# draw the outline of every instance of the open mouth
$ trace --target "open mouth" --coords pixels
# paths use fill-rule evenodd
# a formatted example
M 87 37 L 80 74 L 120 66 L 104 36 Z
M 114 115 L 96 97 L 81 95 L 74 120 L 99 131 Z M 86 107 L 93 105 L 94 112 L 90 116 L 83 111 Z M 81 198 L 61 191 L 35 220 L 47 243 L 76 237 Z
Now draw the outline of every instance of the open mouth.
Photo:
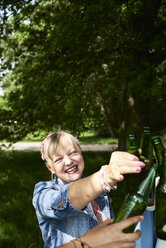
M 70 169 L 65 170 L 65 173 L 72 174 L 76 173 L 78 170 L 78 166 L 76 164 L 75 166 L 68 168 Z

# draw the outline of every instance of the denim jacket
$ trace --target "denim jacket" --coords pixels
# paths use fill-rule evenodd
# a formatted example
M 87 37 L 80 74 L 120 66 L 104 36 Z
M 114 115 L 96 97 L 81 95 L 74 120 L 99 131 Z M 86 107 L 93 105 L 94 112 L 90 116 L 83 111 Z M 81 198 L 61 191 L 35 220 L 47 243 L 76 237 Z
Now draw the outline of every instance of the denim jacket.
M 70 202 L 67 197 L 68 188 L 70 184 L 63 184 L 59 178 L 50 181 L 44 182 L 39 182 L 35 187 L 33 197 L 33 205 L 35 209 L 44 242 L 45 243 L 44 248 L 54 248 L 70 241 L 71 240 L 81 236 L 93 228 L 98 224 L 96 217 L 94 214 L 90 203 L 82 210 L 76 209 Z M 96 198 L 97 201 L 101 209 L 107 218 L 113 218 L 113 212 L 110 207 L 111 198 L 110 200 L 104 191 L 103 193 Z

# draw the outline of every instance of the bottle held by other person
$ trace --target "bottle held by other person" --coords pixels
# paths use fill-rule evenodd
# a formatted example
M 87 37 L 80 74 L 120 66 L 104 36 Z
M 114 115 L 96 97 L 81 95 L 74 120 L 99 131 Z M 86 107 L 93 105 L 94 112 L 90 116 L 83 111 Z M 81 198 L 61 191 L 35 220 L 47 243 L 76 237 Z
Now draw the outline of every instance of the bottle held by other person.
M 127 145 L 127 152 L 128 152 L 138 157 L 139 159 L 138 145 L 136 135 L 135 133 L 130 133 L 128 134 Z
M 156 160 L 158 161 L 156 161 L 158 165 L 158 170 L 160 170 L 162 162 L 162 156 L 165 149 L 161 141 L 160 137 L 152 137 L 152 142 L 155 154 Z
M 124 182 L 126 195 L 128 193 L 132 193 L 137 191 L 138 189 L 139 184 L 140 180 L 140 174 L 127 174 L 126 173 Z M 137 144 L 136 134 L 134 133 L 130 133 L 128 134 L 127 145 L 127 152 L 128 152 L 138 157 L 139 159 L 138 143 Z
M 149 170 L 152 165 L 154 160 L 152 143 L 151 140 L 151 135 L 150 128 L 148 127 L 144 127 L 141 139 L 141 143 L 140 147 L 142 152 L 141 151 L 140 160 L 143 161 L 146 165 L 142 170 L 140 174 L 141 180 L 142 181 L 146 176 Z
M 148 205 L 149 195 L 152 190 L 156 174 L 157 166 L 155 163 L 150 169 L 147 176 L 141 183 L 138 188 L 138 191 L 135 193 L 129 193 L 126 197 L 115 219 L 115 223 L 127 218 L 130 217 L 138 215 L 143 215 L 144 212 Z M 137 225 L 134 225 L 124 230 L 124 232 L 133 232 L 136 226 Z
M 160 180 L 158 185 L 156 189 L 156 198 L 155 205 L 156 209 L 155 216 L 155 221 L 156 235 L 159 239 L 166 240 L 166 232 L 163 231 L 163 226 L 165 225 L 166 221 L 166 149 L 164 152 L 163 150 L 162 163 L 159 172 Z

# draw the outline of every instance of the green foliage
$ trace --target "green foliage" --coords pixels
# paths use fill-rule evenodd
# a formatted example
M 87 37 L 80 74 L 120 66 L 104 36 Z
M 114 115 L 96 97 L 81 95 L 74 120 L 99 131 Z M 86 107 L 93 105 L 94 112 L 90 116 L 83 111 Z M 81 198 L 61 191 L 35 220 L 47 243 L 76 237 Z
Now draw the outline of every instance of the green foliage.
M 44 139 L 48 133 L 49 132 L 47 132 L 43 130 L 39 130 L 37 131 L 36 131 L 32 133 L 28 133 L 25 138 L 24 141 L 40 141 L 44 140 Z
M 89 2 L 80 0 L 76 1 L 39 0 L 35 1 L 21 1 L 20 6 L 16 0 L 9 4 L 12 8 L 13 14 L 5 22 L 5 34 L 2 38 L 2 48 L 3 68 L 8 69 L 8 73 L 3 79 L 3 86 L 5 90 L 5 98 L 11 111 L 10 115 L 11 125 L 17 120 L 17 124 L 9 135 L 15 138 L 24 137 L 27 133 L 42 129 L 47 130 L 58 128 L 65 128 L 78 134 L 87 129 L 103 130 L 108 129 L 110 136 L 117 137 L 121 140 L 126 138 L 121 136 L 122 131 L 126 133 L 129 128 L 141 129 L 145 125 L 152 126 L 153 130 L 161 130 L 166 124 L 164 119 L 165 107 L 162 95 L 165 89 L 164 85 L 159 83 L 165 75 L 161 75 L 158 81 L 155 70 L 160 67 L 165 59 L 166 52 L 165 47 L 166 40 L 165 31 L 165 0 L 161 1 L 150 0 L 111 1 L 106 0 Z M 160 125 L 153 120 L 160 119 Z M 15 6 L 18 11 L 13 11 Z M 156 102 L 156 98 L 161 100 Z
M 154 125 L 159 132 L 161 125 L 161 123 L 165 124 L 163 125 L 163 129 L 166 126 L 164 121 L 163 120 L 162 114 L 158 115 L 158 113 L 163 113 L 165 117 L 166 115 L 166 99 L 165 95 L 166 89 L 166 60 L 164 60 L 156 69 L 156 73 L 157 77 L 155 82 L 157 86 L 152 89 L 152 99 L 151 112 L 153 111 L 154 116 L 158 116 L 158 118 L 153 118 L 152 113 L 151 115 L 153 127 Z

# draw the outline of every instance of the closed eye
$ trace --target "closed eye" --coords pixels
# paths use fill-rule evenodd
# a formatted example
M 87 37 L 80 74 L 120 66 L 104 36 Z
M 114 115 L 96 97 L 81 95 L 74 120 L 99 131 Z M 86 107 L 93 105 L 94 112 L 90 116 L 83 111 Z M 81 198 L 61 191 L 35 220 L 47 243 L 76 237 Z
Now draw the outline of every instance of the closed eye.
M 53 162 L 55 163 L 59 162 L 63 159 L 61 158 L 62 157 L 58 158 Z
M 73 151 L 72 152 L 71 150 L 70 155 L 76 154 L 78 152 L 75 150 Z

